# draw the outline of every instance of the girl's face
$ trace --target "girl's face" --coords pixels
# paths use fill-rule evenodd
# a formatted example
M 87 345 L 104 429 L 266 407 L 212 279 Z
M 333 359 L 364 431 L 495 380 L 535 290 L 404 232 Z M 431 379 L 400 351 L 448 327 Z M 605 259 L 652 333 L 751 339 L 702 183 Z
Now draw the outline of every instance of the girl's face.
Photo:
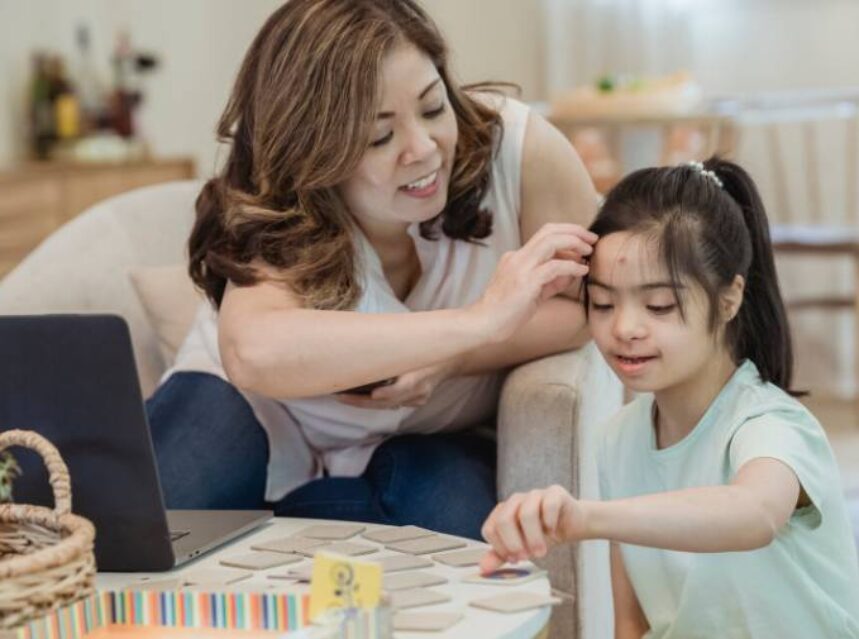
M 431 60 L 412 44 L 403 44 L 394 49 L 383 61 L 381 76 L 381 109 L 376 117 L 371 144 L 356 170 L 341 186 L 341 192 L 351 212 L 364 230 L 425 221 L 437 216 L 445 208 L 458 133 L 457 123 L 443 82 Z
M 668 390 L 696 379 L 711 365 L 727 355 L 721 329 L 715 335 L 709 330 L 707 296 L 700 286 L 688 283 L 679 290 L 684 302 L 685 320 L 681 315 L 667 270 L 661 262 L 655 243 L 646 236 L 618 232 L 604 236 L 597 242 L 591 262 L 588 284 L 590 329 L 598 348 L 625 385 L 636 392 L 659 392 Z

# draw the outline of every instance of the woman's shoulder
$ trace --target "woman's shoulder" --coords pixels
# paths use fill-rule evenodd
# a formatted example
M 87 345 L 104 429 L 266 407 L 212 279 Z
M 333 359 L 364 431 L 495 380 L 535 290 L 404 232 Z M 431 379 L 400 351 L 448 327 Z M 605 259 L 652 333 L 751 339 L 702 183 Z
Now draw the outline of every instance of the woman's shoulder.
M 499 90 L 493 90 L 486 87 L 467 91 L 467 95 L 481 105 L 490 109 L 500 115 L 504 128 L 513 127 L 526 123 L 531 109 L 526 103 Z

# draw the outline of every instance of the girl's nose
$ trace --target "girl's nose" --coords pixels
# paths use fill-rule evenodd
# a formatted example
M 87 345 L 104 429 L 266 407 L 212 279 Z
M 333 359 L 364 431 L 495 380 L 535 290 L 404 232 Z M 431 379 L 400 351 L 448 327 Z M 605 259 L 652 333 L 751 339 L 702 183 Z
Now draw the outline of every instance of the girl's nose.
M 634 309 L 622 305 L 618 305 L 615 310 L 613 326 L 612 327 L 614 337 L 619 340 L 626 341 L 636 339 L 640 339 L 646 336 L 647 330 L 641 314 Z

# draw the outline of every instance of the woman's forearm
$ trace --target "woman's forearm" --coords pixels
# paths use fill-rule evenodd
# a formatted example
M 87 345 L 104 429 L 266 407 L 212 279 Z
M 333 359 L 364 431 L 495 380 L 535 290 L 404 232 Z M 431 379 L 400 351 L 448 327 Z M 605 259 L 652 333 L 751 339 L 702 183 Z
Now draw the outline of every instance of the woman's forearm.
M 774 538 L 777 530 L 766 510 L 755 496 L 745 487 L 733 485 L 696 488 L 611 501 L 585 501 L 585 538 L 608 539 L 616 542 L 688 552 L 722 552 L 751 550 L 768 545 Z
M 441 310 L 425 312 L 380 314 L 296 309 L 269 311 L 253 318 L 253 326 L 241 332 L 241 342 L 222 332 L 219 336 L 221 357 L 228 376 L 238 387 L 263 395 L 286 399 L 331 393 L 399 375 L 406 372 L 455 358 L 492 342 L 492 328 L 476 314 L 464 309 Z
M 580 347 L 590 339 L 582 304 L 560 296 L 543 302 L 530 320 L 521 327 L 512 338 L 500 343 L 488 344 L 480 348 L 469 351 L 462 356 L 456 371 L 457 375 L 474 375 L 504 368 L 544 356 Z

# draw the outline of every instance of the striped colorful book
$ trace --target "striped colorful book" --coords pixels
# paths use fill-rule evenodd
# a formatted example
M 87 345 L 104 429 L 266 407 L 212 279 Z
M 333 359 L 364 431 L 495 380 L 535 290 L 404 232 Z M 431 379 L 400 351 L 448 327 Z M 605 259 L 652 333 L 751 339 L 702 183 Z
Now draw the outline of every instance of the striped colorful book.
M 90 631 L 112 625 L 235 630 L 268 630 L 284 633 L 309 626 L 309 594 L 233 592 L 219 592 L 122 590 L 118 591 L 102 591 L 23 626 L 12 635 L 16 639 L 81 639 Z

